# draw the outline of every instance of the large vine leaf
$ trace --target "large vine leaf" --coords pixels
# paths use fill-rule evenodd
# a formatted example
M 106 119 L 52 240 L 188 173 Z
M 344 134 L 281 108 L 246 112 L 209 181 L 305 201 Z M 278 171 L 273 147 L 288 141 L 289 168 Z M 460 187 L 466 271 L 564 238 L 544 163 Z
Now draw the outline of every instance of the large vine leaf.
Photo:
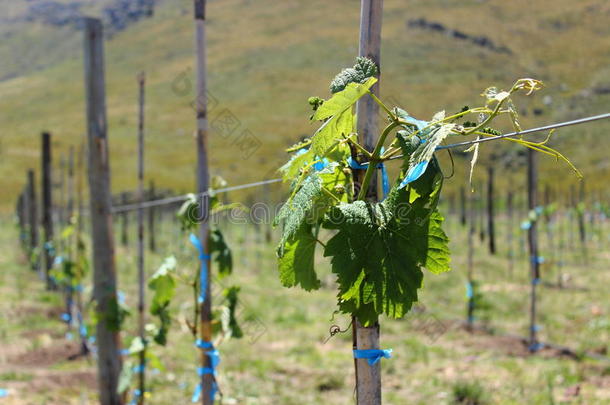
M 222 278 L 232 273 L 233 265 L 233 259 L 231 249 L 227 244 L 221 231 L 218 228 L 211 230 L 210 237 L 210 252 L 215 263 L 217 264 L 219 277 Z
M 320 288 L 320 282 L 314 270 L 314 263 L 315 249 L 317 241 L 310 224 L 302 223 L 295 235 L 288 239 L 283 248 L 283 254 L 278 257 L 278 264 L 280 279 L 281 283 L 286 287 L 291 287 L 299 285 L 304 289 L 308 291 Z
M 328 241 L 323 255 L 331 258 L 332 271 L 336 274 L 339 287 L 339 307 L 341 311 L 353 314 L 366 325 L 376 322 L 378 315 L 383 314 L 395 318 L 403 317 L 417 299 L 417 291 L 421 286 L 423 277 L 422 268 L 426 267 L 436 273 L 449 270 L 449 257 L 448 240 L 441 228 L 442 218 L 436 210 L 442 177 L 438 165 L 430 165 L 421 179 L 405 189 L 394 188 L 386 200 L 381 203 L 369 203 L 361 201 L 336 206 L 327 215 L 323 226 L 339 231 Z
M 279 257 L 283 256 L 284 246 L 289 239 L 293 238 L 302 224 L 306 222 L 312 224 L 317 222 L 329 208 L 341 201 L 347 201 L 351 194 L 348 186 L 351 181 L 351 173 L 340 165 L 336 163 L 325 163 L 320 168 L 309 175 L 302 183 L 291 198 L 283 205 L 275 219 L 275 224 L 282 224 L 282 236 L 278 250 Z

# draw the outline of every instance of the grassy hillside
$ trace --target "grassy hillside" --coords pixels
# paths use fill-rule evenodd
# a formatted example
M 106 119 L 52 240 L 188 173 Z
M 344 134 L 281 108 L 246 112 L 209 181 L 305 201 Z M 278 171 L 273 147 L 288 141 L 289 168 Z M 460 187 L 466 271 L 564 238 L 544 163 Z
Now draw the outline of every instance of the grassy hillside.
M 528 113 L 523 119 L 525 127 L 607 111 L 610 100 L 610 5 L 602 0 L 510 1 L 386 0 L 383 33 L 382 98 L 396 100 L 413 115 L 426 119 L 440 109 L 454 110 L 477 100 L 480 91 L 490 85 L 509 86 L 517 77 L 532 76 L 544 80 L 548 86 L 544 94 L 522 102 Z M 306 100 L 309 95 L 328 96 L 327 83 L 340 68 L 351 65 L 357 52 L 359 2 L 352 0 L 321 1 L 222 0 L 209 3 L 209 69 L 210 91 L 217 104 L 211 111 L 211 121 L 232 114 L 239 124 L 233 133 L 211 131 L 211 157 L 213 170 L 235 184 L 268 177 L 286 157 L 281 148 L 312 132 Z M 145 70 L 148 76 L 147 99 L 147 175 L 160 186 L 188 192 L 194 183 L 193 118 L 193 74 L 191 0 L 160 1 L 153 18 L 143 20 L 110 37 L 106 46 L 109 127 L 114 190 L 132 188 L 135 184 L 136 72 Z M 53 132 L 56 157 L 83 141 L 84 117 L 81 42 L 82 33 L 70 28 L 52 28 L 41 23 L 6 22 L 24 12 L 23 2 L 1 0 L 0 51 L 0 95 L 0 171 L 3 175 L 0 206 L 8 210 L 25 179 L 25 168 L 39 168 L 39 134 L 43 129 Z M 610 142 L 603 136 L 610 127 L 610 122 L 562 130 L 554 142 L 582 168 L 592 187 L 602 184 L 610 173 L 606 150 Z M 408 20 L 422 18 L 474 36 L 486 36 L 496 44 L 510 49 L 512 53 L 499 53 L 437 32 L 407 27 Z M 566 167 L 545 159 L 543 168 L 551 168 L 541 180 L 564 186 L 575 181 Z M 260 141 L 260 148 L 246 159 L 233 142 L 246 129 Z M 96 14 L 100 8 L 87 1 L 84 9 Z M 466 160 L 456 161 L 458 174 L 465 172 Z M 512 183 L 524 176 L 516 173 L 503 179 Z M 551 106 L 544 105 L 542 95 L 550 95 Z M 543 113 L 535 118 L 530 112 L 537 107 Z M 459 175 L 451 185 L 462 184 L 464 177 Z

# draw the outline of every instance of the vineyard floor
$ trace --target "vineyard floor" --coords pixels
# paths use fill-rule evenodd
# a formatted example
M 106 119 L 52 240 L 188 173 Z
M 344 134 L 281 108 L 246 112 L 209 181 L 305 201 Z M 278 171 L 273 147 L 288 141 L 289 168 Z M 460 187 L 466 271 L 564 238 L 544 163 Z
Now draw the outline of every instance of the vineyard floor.
M 507 334 L 526 336 L 528 328 L 529 276 L 522 240 L 515 244 L 517 257 L 512 276 L 508 270 L 504 233 L 499 232 L 500 252 L 492 257 L 477 237 L 475 273 L 490 309 L 477 315 L 496 330 L 494 335 L 478 330 L 470 334 L 464 329 L 466 244 L 465 230 L 452 217 L 446 228 L 452 239 L 453 271 L 440 275 L 426 274 L 419 306 L 403 321 L 382 320 L 382 347 L 393 349 L 393 358 L 382 360 L 384 404 L 453 404 L 458 389 L 480 390 L 485 404 L 577 404 L 598 405 L 610 403 L 610 360 L 586 358 L 577 360 L 554 349 L 545 349 L 532 356 L 518 338 Z M 219 282 L 225 285 L 242 285 L 239 317 L 245 336 L 240 340 L 228 340 L 218 345 L 222 355 L 218 380 L 224 396 L 223 404 L 269 404 L 296 405 L 320 403 L 341 405 L 353 404 L 353 360 L 351 356 L 351 331 L 329 338 L 329 328 L 335 324 L 345 330 L 351 321 L 344 315 L 331 316 L 335 306 L 333 278 L 320 257 L 321 290 L 313 294 L 281 287 L 275 270 L 274 245 L 265 242 L 262 227 L 222 225 L 234 250 L 235 274 Z M 0 388 L 8 389 L 8 396 L 0 399 L 3 405 L 62 405 L 95 403 L 95 363 L 88 359 L 68 360 L 78 351 L 75 343 L 66 339 L 66 325 L 61 322 L 62 300 L 60 294 L 45 291 L 36 273 L 30 270 L 21 251 L 14 225 L 5 218 L 0 227 L 0 269 Z M 564 255 L 565 289 L 552 286 L 560 275 L 549 259 L 543 234 L 540 239 L 547 262 L 542 269 L 543 282 L 539 288 L 541 340 L 571 347 L 578 355 L 587 352 L 605 356 L 610 342 L 608 244 L 593 237 L 588 246 L 588 264 L 584 265 L 580 255 Z M 166 348 L 152 347 L 165 364 L 165 370 L 152 370 L 149 404 L 189 404 L 196 380 L 196 349 L 188 329 L 181 322 L 192 310 L 191 293 L 182 287 L 178 292 L 180 303 L 173 308 L 175 320 Z M 146 267 L 151 275 L 166 255 L 175 254 L 182 272 L 195 272 L 198 264 L 194 250 L 176 224 L 166 219 L 156 229 L 158 253 L 147 252 Z M 135 229 L 130 229 L 130 246 L 116 246 L 120 287 L 130 308 L 136 308 Z M 126 322 L 126 334 L 135 332 L 136 324 L 134 314 Z M 214 295 L 216 302 L 223 300 L 219 290 Z

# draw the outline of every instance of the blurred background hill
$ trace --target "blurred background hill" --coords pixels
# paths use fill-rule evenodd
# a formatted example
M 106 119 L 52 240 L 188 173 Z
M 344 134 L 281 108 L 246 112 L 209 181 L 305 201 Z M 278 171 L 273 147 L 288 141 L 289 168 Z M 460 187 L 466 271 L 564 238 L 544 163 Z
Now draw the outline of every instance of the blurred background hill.
M 113 191 L 135 188 L 137 72 L 147 72 L 147 178 L 154 179 L 158 186 L 181 192 L 191 191 L 194 184 L 194 124 L 193 42 L 192 1 L 183 0 L 0 0 L 0 167 L 1 179 L 0 210 L 9 210 L 25 180 L 26 168 L 39 169 L 40 131 L 52 131 L 56 165 L 70 145 L 79 146 L 85 139 L 81 17 L 88 14 L 104 18 L 106 28 L 106 71 Z M 428 119 L 438 110 L 454 111 L 479 102 L 481 90 L 491 85 L 508 88 L 515 79 L 528 76 L 543 80 L 548 87 L 533 98 L 518 98 L 524 128 L 608 112 L 610 101 L 610 3 L 604 0 L 505 1 L 465 0 L 386 0 L 382 44 L 382 98 L 396 103 L 420 119 Z M 211 154 L 211 169 L 234 185 L 275 176 L 274 170 L 288 157 L 282 150 L 316 129 L 309 121 L 308 96 L 327 97 L 330 79 L 357 56 L 359 5 L 357 0 L 283 0 L 210 0 L 208 11 Z M 583 172 L 589 189 L 601 188 L 610 178 L 609 137 L 610 121 L 559 130 L 551 145 L 565 153 Z M 577 181 L 568 167 L 545 157 L 541 159 L 541 181 L 564 191 Z M 482 162 L 501 163 L 500 155 L 511 153 L 511 145 L 492 144 L 481 147 Z M 524 174 L 514 167 L 498 170 L 499 180 L 517 188 L 523 183 Z M 457 175 L 447 186 L 464 186 L 468 160 L 458 156 L 455 160 Z M 243 151 L 243 137 L 254 139 L 257 146 Z M 452 171 L 446 155 L 441 156 L 447 172 Z

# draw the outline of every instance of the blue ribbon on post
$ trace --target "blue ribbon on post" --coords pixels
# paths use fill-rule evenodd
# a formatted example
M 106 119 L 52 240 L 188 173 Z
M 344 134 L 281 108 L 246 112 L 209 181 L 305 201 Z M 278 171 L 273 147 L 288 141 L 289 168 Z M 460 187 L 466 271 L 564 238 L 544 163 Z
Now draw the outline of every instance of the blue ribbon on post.
M 387 170 L 385 164 L 379 163 L 376 167 L 381 170 L 383 196 L 384 200 L 390 192 L 390 185 Z M 350 167 L 350 168 L 364 170 L 368 168 L 368 163 L 360 164 L 350 157 L 348 157 L 347 161 Z
M 391 358 L 392 349 L 364 349 L 360 350 L 354 349 L 353 354 L 355 359 L 367 359 L 368 364 L 372 366 L 379 362 L 383 358 L 387 358 L 387 359 Z
M 190 238 L 191 243 L 196 247 L 199 253 L 199 260 L 201 261 L 200 280 L 200 293 L 198 299 L 198 303 L 201 304 L 205 301 L 208 282 L 208 273 L 207 262 L 210 258 L 210 255 L 206 254 L 202 243 L 196 235 L 192 234 L 191 233 Z
M 205 353 L 208 357 L 210 361 L 210 367 L 197 367 L 197 373 L 199 377 L 201 377 L 206 374 L 212 374 L 215 378 L 216 374 L 216 368 L 220 362 L 220 356 L 218 350 L 216 350 L 211 342 L 206 342 L 198 338 L 195 344 L 198 348 L 205 349 L 213 349 L 206 352 Z M 194 403 L 200 401 L 201 393 L 203 388 L 201 382 L 199 382 L 194 391 L 191 401 Z M 213 381 L 212 388 L 210 394 L 212 402 L 214 402 L 215 396 L 218 389 L 216 381 Z
M 473 287 L 471 282 L 466 282 L 466 298 L 470 300 L 471 299 L 474 297 L 474 292 Z
M 133 393 L 133 395 L 132 399 L 129 404 L 130 405 L 136 405 L 138 401 L 138 399 L 142 394 L 142 393 L 139 389 L 135 389 Z

